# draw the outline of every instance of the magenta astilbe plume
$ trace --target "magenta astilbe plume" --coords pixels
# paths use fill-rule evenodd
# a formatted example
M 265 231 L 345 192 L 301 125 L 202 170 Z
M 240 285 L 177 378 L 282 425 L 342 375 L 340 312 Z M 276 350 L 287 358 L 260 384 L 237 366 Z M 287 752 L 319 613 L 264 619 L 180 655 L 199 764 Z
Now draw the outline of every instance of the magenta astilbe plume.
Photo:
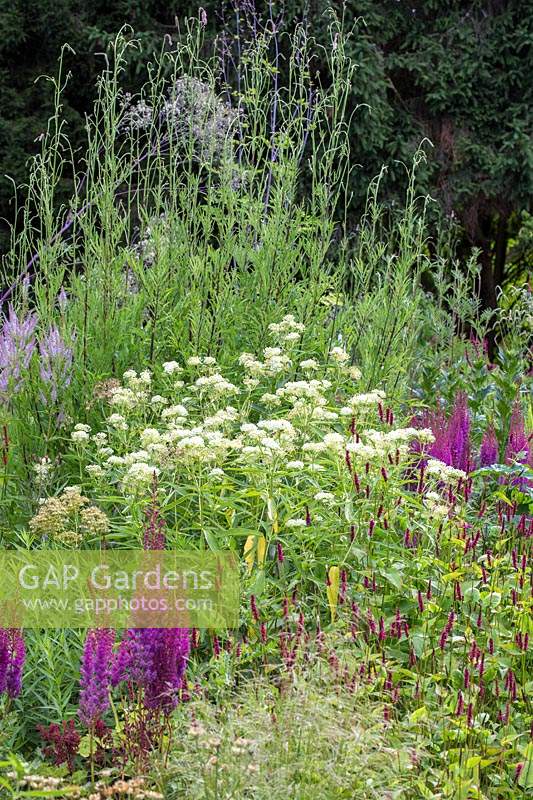
M 448 464 L 451 462 L 451 455 L 449 446 L 446 415 L 442 409 L 438 408 L 434 411 L 425 411 L 420 418 L 413 418 L 412 423 L 414 427 L 431 429 L 435 440 L 429 447 L 425 448 L 425 453 L 431 457 L 438 458 Z M 413 447 L 416 452 L 421 452 L 421 447 L 418 442 L 414 442 Z
M 448 418 L 444 411 L 439 408 L 435 411 L 426 412 L 421 419 L 415 422 L 419 427 L 431 429 L 435 438 L 428 450 L 429 455 L 449 465 L 467 472 L 470 470 L 470 418 L 468 408 L 467 395 L 463 392 L 459 392 L 456 396 L 451 414 Z
M 470 420 L 468 408 L 468 402 L 466 393 L 460 392 L 456 396 L 452 413 L 448 422 L 448 433 L 450 445 L 451 465 L 466 472 L 470 471 Z
M 1 629 L 0 630 L 0 694 L 6 692 L 10 698 L 16 698 L 20 693 L 22 685 L 22 674 L 25 661 L 25 646 L 22 632 L 18 629 Z
M 87 635 L 82 656 L 80 672 L 80 693 L 78 713 L 81 721 L 91 729 L 109 707 L 109 690 L 111 683 L 111 673 L 113 662 L 113 647 L 115 636 L 115 632 L 109 629 L 90 629 Z
M 480 449 L 480 465 L 483 467 L 492 465 L 498 463 L 499 455 L 499 449 L 497 437 L 493 426 L 490 426 L 484 433 Z
M 35 349 L 35 338 L 34 334 L 37 323 L 37 318 L 36 314 L 30 314 L 24 319 L 19 319 L 12 305 L 9 305 L 8 314 L 0 331 L 0 398 L 19 391 L 22 383 L 22 371 L 28 368 L 33 353 Z
M 168 713 L 177 704 L 178 692 L 181 687 L 189 652 L 189 631 L 185 629 L 173 628 L 175 629 L 148 629 L 143 631 L 145 643 L 145 652 L 148 651 L 149 657 L 146 666 L 144 686 L 145 690 L 144 701 L 147 708 L 158 709 Z
M 69 386 L 72 378 L 72 369 L 73 353 L 72 348 L 68 347 L 56 326 L 51 326 L 39 343 L 40 363 L 40 375 L 43 383 L 47 384 L 50 398 L 53 402 L 57 402 L 59 390 Z
M 518 460 L 521 463 L 529 463 L 530 451 L 530 443 L 526 434 L 523 415 L 519 402 L 514 404 L 510 425 L 510 428 L 505 455 L 505 459 L 507 463 Z

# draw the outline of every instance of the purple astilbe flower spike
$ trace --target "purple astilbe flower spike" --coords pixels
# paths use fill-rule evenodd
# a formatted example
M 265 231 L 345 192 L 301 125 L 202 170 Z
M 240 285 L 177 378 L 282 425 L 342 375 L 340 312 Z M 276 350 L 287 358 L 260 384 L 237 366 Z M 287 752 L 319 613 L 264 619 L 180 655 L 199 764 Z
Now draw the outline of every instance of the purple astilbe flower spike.
M 21 631 L 14 628 L 11 632 L 11 660 L 7 678 L 7 692 L 10 698 L 14 698 L 19 695 L 22 687 L 22 674 L 26 655 L 24 639 Z
M 19 391 L 22 383 L 22 371 L 28 368 L 35 348 L 35 338 L 34 334 L 37 323 L 37 318 L 36 314 L 30 314 L 24 319 L 19 319 L 11 303 L 8 308 L 8 316 L 4 320 L 0 333 L 0 398 Z
M 40 365 L 40 372 L 41 380 L 47 385 L 50 399 L 55 403 L 58 398 L 58 393 L 60 389 L 68 387 L 72 378 L 72 369 L 73 353 L 72 348 L 68 347 L 64 341 L 59 330 L 56 326 L 51 326 L 39 343 Z M 47 398 L 41 397 L 43 401 Z
M 113 687 L 124 681 L 143 690 L 143 703 L 146 708 L 167 714 L 177 705 L 190 650 L 190 630 L 181 628 L 143 628 L 127 630 L 114 658 L 110 674 L 110 683 Z
M 110 675 L 110 685 L 114 688 L 127 678 L 128 672 L 132 664 L 133 658 L 133 651 L 131 639 L 131 631 L 126 631 L 124 637 L 121 641 L 113 659 Z
M 427 452 L 432 458 L 437 458 L 447 464 L 451 464 L 451 453 L 448 432 L 448 425 L 446 416 L 441 407 L 434 411 L 426 411 L 420 420 L 414 420 L 420 428 L 429 428 L 433 433 L 435 440 L 427 450 Z
M 175 707 L 178 701 L 178 694 L 185 671 L 190 648 L 189 629 L 172 628 L 168 629 L 147 628 L 131 630 L 127 633 L 130 643 L 131 658 L 126 671 L 126 678 L 144 689 L 144 703 L 147 708 L 168 713 Z
M 9 645 L 8 638 L 9 634 L 8 630 L 1 628 L 0 631 L 0 695 L 5 692 L 7 685 L 7 678 L 10 660 L 9 653 Z
M 126 631 L 114 658 L 110 677 L 111 685 L 116 686 L 123 681 L 129 682 L 143 689 L 143 701 L 146 708 L 168 714 L 177 704 L 190 650 L 190 630 L 180 628 L 133 628 Z M 160 511 L 157 496 L 157 478 L 153 478 L 151 502 L 146 512 L 146 520 L 144 528 L 144 550 L 165 550 L 165 521 Z
M 480 450 L 480 463 L 481 467 L 488 466 L 498 463 L 499 455 L 499 449 L 496 434 L 493 426 L 490 426 L 485 432 L 482 439 Z
M 0 629 L 0 694 L 7 692 L 8 696 L 12 698 L 17 697 L 20 693 L 22 685 L 22 674 L 25 661 L 25 645 L 22 633 L 19 629 Z
M 167 713 L 177 704 L 178 694 L 185 671 L 190 648 L 189 633 L 187 629 L 174 628 L 160 631 L 154 656 L 154 662 L 156 669 L 156 678 L 147 686 L 145 694 L 145 703 L 148 708 L 158 708 Z
M 115 636 L 115 632 L 109 629 L 91 629 L 86 637 L 80 670 L 80 694 L 78 711 L 81 722 L 92 728 L 109 706 L 109 690 L 111 683 L 111 673 L 113 661 L 113 647 Z

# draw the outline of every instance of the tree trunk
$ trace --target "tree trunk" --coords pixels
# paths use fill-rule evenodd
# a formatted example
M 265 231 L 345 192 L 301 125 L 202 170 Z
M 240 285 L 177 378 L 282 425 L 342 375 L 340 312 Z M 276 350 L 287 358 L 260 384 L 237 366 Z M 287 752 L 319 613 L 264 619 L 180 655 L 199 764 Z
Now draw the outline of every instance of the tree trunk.
M 481 273 L 480 271 L 480 297 L 483 309 L 495 309 L 497 306 L 497 299 L 495 273 L 490 237 L 483 240 L 480 256 Z M 488 354 L 491 361 L 494 361 L 497 350 L 495 330 L 492 326 L 488 332 L 487 338 Z
M 494 277 L 496 286 L 502 286 L 504 279 L 507 253 L 508 239 L 508 218 L 500 216 L 497 226 L 495 239 L 494 256 Z
M 489 308 L 494 309 L 497 305 L 497 301 L 495 273 L 491 248 L 490 240 L 485 240 L 481 246 L 480 263 L 481 267 L 480 278 L 480 297 L 483 308 Z

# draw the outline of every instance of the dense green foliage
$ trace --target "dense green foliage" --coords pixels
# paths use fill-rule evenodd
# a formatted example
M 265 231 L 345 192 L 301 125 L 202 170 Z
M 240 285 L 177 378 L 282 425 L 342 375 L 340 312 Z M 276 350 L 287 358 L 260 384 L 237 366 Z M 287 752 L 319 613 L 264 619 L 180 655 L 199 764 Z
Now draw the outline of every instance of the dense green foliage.
M 220 48 L 201 14 L 153 58 L 141 92 L 131 97 L 132 66 L 147 56 L 128 31 L 110 40 L 80 156 L 76 128 L 68 129 L 63 80 L 51 84 L 55 107 L 27 175 L 28 201 L 22 210 L 20 233 L 5 261 L 4 281 L 17 274 L 0 317 L 0 546 L 53 559 L 59 551 L 122 555 L 122 551 L 231 553 L 239 571 L 240 615 L 232 629 L 174 618 L 168 630 L 157 615 L 147 631 L 128 619 L 128 630 L 111 630 L 96 616 L 91 628 L 13 628 L 13 615 L 0 619 L 0 798 L 60 796 L 208 800 L 296 797 L 470 800 L 517 800 L 533 788 L 532 665 L 533 418 L 531 356 L 533 294 L 527 286 L 511 287 L 498 310 L 484 310 L 475 290 L 483 267 L 472 257 L 456 265 L 446 241 L 427 240 L 433 205 L 420 191 L 432 179 L 436 162 L 419 149 L 410 164 L 370 182 L 359 218 L 350 197 L 361 175 L 350 168 L 360 110 L 351 115 L 358 70 L 351 51 L 357 41 L 332 14 L 318 41 L 299 25 L 289 36 L 267 22 L 225 44 L 226 86 L 220 80 Z M 486 337 L 497 332 L 498 346 L 490 353 Z M 20 612 L 15 593 L 7 607 Z
M 354 27 L 354 34 L 345 46 L 357 64 L 348 99 L 347 114 L 354 110 L 351 133 L 350 220 L 354 228 L 363 208 L 369 180 L 385 165 L 389 173 L 383 189 L 390 208 L 397 206 L 405 174 L 403 164 L 409 163 L 423 138 L 429 139 L 427 169 L 418 173 L 422 188 L 438 201 L 431 214 L 438 227 L 453 228 L 462 258 L 472 246 L 481 250 L 481 295 L 486 306 L 496 306 L 496 287 L 504 282 L 507 272 L 518 278 L 531 260 L 531 248 L 520 212 L 527 210 L 532 174 L 529 110 L 531 104 L 530 61 L 531 8 L 518 0 L 507 2 L 412 2 L 408 0 L 358 0 L 342 8 L 345 30 Z M 0 132 L 0 169 L 18 184 L 25 181 L 27 156 L 32 153 L 53 109 L 53 85 L 37 76 L 56 73 L 58 56 L 65 41 L 77 52 L 65 51 L 63 73 L 73 72 L 62 99 L 73 147 L 81 146 L 84 115 L 93 107 L 95 78 L 103 62 L 99 54 L 124 23 L 131 24 L 144 47 L 130 53 L 126 84 L 137 89 L 144 78 L 151 51 L 161 49 L 165 35 L 177 37 L 186 14 L 200 13 L 198 4 L 190 2 L 173 5 L 161 2 L 80 3 L 74 0 L 9 3 L 0 15 L 0 99 L 3 111 Z M 280 3 L 257 2 L 258 14 L 266 20 L 271 12 L 280 28 L 292 29 L 296 19 L 303 19 L 319 42 L 327 42 L 327 17 L 325 0 L 294 2 Z M 205 2 L 208 37 L 224 26 L 229 38 L 233 30 L 247 38 L 254 25 L 249 3 Z M 13 185 L 4 178 L 0 186 L 0 215 L 14 221 Z M 327 80 L 327 65 L 320 56 L 311 66 Z M 511 248 L 511 267 L 506 266 L 508 249 L 522 229 L 519 245 Z M 282 51 L 278 64 L 284 80 L 288 72 Z M 4 226 L 2 239 L 6 245 L 9 236 Z

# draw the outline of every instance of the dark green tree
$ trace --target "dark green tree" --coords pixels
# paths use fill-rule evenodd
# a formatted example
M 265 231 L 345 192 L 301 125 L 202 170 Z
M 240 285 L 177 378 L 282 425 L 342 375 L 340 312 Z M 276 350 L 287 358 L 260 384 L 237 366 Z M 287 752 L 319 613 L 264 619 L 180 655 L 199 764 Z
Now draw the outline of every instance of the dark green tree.
M 368 181 L 385 163 L 389 173 L 385 186 L 386 196 L 392 204 L 405 183 L 405 175 L 398 162 L 409 163 L 423 138 L 429 139 L 427 168 L 419 175 L 420 187 L 438 201 L 441 223 L 452 222 L 459 227 L 459 253 L 464 255 L 474 247 L 480 250 L 481 281 L 480 292 L 484 306 L 494 307 L 497 301 L 496 290 L 507 278 L 509 242 L 522 226 L 521 212 L 529 207 L 533 175 L 533 153 L 531 141 L 533 5 L 516 0 L 354 0 L 343 5 L 347 25 L 356 25 L 351 43 L 352 53 L 359 66 L 353 89 L 353 104 L 363 104 L 354 117 L 352 149 L 354 162 L 363 166 L 354 173 L 354 210 L 359 213 Z M 308 15 L 317 31 L 322 19 L 318 2 Z
M 405 167 L 424 138 L 429 139 L 427 165 L 417 174 L 421 190 L 437 200 L 435 221 L 441 224 L 453 223 L 459 232 L 458 251 L 463 256 L 474 246 L 480 251 L 482 301 L 489 307 L 496 305 L 496 292 L 509 273 L 509 243 L 522 225 L 522 212 L 528 210 L 532 179 L 531 119 L 531 42 L 533 31 L 533 5 L 518 0 L 340 0 L 332 5 L 347 27 L 355 29 L 347 47 L 358 65 L 351 96 L 352 108 L 358 107 L 352 125 L 352 217 L 354 228 L 363 208 L 369 181 L 385 165 L 387 169 L 383 198 L 393 210 L 405 188 Z M 208 20 L 208 38 L 224 25 L 231 34 L 239 16 L 241 34 L 245 35 L 250 14 L 282 16 L 282 27 L 291 28 L 297 19 L 306 19 L 309 31 L 319 42 L 326 42 L 329 0 L 254 0 L 237 0 L 210 0 L 168 3 L 163 0 L 118 0 L 112 4 L 98 0 L 90 4 L 75 0 L 0 0 L 0 174 L 10 174 L 18 184 L 25 180 L 27 158 L 52 109 L 51 84 L 35 80 L 40 73 L 54 74 L 63 43 L 68 41 L 77 54 L 65 53 L 65 67 L 73 72 L 63 106 L 75 141 L 78 130 L 80 144 L 83 115 L 91 109 L 95 79 L 103 63 L 96 54 L 125 22 L 131 25 L 144 45 L 125 79 L 133 90 L 142 83 L 144 62 L 154 48 L 159 48 L 164 34 L 178 32 L 174 22 L 205 8 Z M 13 221 L 12 185 L 5 179 L 0 180 L 0 215 Z M 322 80 L 327 80 L 326 67 L 317 60 Z

